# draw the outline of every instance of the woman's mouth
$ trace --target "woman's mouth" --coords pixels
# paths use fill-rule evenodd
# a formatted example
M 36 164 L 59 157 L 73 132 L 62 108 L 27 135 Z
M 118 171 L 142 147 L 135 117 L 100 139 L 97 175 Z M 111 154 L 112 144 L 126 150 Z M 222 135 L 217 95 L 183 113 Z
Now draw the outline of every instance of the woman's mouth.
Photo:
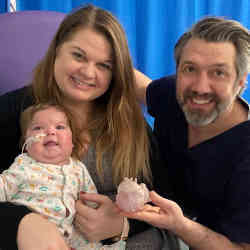
M 75 77 L 71 77 L 74 82 L 79 86 L 96 87 L 94 86 L 96 86 L 94 83 L 82 81 Z

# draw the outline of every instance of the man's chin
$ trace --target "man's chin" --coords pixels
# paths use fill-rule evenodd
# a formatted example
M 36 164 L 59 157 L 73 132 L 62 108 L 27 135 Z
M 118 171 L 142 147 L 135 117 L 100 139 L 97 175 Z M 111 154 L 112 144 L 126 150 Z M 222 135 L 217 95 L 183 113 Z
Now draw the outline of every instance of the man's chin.
M 212 123 L 217 119 L 218 115 L 218 113 L 217 112 L 213 112 L 212 114 L 206 116 L 202 116 L 199 114 L 191 114 L 187 112 L 184 112 L 185 114 L 186 119 L 189 125 L 191 125 L 195 127 L 203 127 L 208 125 Z

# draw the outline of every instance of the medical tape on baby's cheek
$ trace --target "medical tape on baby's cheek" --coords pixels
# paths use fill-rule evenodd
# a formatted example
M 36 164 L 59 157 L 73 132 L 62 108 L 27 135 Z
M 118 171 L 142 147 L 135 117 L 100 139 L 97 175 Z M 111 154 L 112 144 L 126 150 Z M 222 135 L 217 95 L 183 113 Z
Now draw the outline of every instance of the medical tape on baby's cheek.
M 41 138 L 47 135 L 43 133 L 40 133 L 38 134 L 37 135 L 28 137 L 25 141 L 22 148 L 22 154 L 24 151 L 26 145 L 28 149 L 32 144 L 32 143 L 41 141 L 43 139 Z

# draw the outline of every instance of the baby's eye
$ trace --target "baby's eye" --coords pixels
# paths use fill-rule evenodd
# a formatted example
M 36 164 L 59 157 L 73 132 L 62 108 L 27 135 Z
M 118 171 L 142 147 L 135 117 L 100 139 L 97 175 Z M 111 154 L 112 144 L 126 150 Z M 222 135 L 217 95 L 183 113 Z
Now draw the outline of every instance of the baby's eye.
M 66 128 L 66 126 L 62 125 L 57 125 L 56 128 L 58 130 L 62 130 Z
M 36 126 L 32 128 L 33 131 L 37 131 L 42 129 L 42 127 L 40 126 Z

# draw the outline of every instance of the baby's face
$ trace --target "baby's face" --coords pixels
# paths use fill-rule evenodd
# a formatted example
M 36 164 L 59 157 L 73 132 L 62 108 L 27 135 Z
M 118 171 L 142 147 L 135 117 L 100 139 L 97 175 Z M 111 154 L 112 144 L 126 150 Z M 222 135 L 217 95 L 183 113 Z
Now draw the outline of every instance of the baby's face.
M 72 133 L 70 128 L 68 122 L 67 118 L 64 113 L 60 111 L 53 107 L 36 112 L 27 130 L 26 139 L 30 137 L 35 137 L 36 135 L 43 134 L 38 140 L 33 141 L 27 149 L 28 154 L 33 158 L 38 161 L 43 163 L 47 163 L 61 165 L 69 163 L 69 158 L 72 152 L 73 147 L 72 138 Z

